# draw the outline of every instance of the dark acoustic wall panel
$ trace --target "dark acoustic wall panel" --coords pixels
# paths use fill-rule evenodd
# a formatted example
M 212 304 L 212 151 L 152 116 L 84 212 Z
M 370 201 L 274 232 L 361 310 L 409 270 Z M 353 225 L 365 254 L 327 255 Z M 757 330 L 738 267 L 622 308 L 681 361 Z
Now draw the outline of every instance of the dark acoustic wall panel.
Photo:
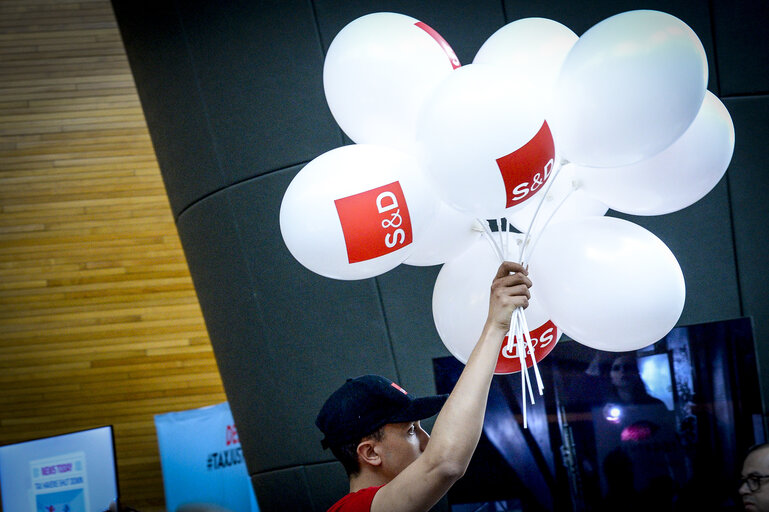
M 217 2 L 184 0 L 180 15 L 186 30 L 191 58 L 195 64 L 202 97 L 207 107 L 215 144 L 230 184 L 260 174 L 306 161 L 340 144 L 338 130 L 326 106 L 322 85 L 323 55 L 311 5 L 306 0 L 240 1 Z
M 220 167 L 212 135 L 207 127 L 206 108 L 199 93 L 195 66 L 187 49 L 184 31 L 173 1 L 126 1 L 114 0 L 113 6 L 139 95 L 172 210 L 175 216 L 185 207 L 209 191 L 218 189 L 226 180 Z
M 432 317 L 432 292 L 440 266 L 424 267 L 410 266 L 404 264 L 376 278 L 379 285 L 394 355 L 402 385 L 411 393 L 418 395 L 434 394 L 436 391 L 433 379 L 424 377 L 432 375 L 432 358 L 451 355 L 440 340 Z
M 762 376 L 764 402 L 769 396 L 769 317 L 769 271 L 769 202 L 766 195 L 769 190 L 769 149 L 767 142 L 769 123 L 769 96 L 761 96 L 729 99 L 725 101 L 737 128 L 735 152 L 728 177 L 734 220 L 735 243 L 741 293 L 745 315 L 753 317 L 758 360 Z
M 248 468 L 252 473 L 304 463 L 331 460 L 332 455 L 320 447 L 321 434 L 314 426 L 314 418 L 329 392 L 343 383 L 346 378 L 373 372 L 396 375 L 379 296 L 373 279 L 347 282 L 323 278 L 307 270 L 295 261 L 283 244 L 278 223 L 280 202 L 283 192 L 298 168 L 253 179 L 211 196 L 187 209 L 179 218 L 178 227 L 232 410 L 240 431 Z
M 579 36 L 597 23 L 609 17 L 623 12 L 641 9 L 659 10 L 677 17 L 690 26 L 700 39 L 707 54 L 709 66 L 709 78 L 708 89 L 718 94 L 712 31 L 707 1 L 673 0 L 654 0 L 643 2 L 635 0 L 592 0 L 588 2 L 576 2 L 565 0 L 554 0 L 546 2 L 538 2 L 518 0 L 504 0 L 507 15 L 510 21 L 530 17 L 541 17 L 555 20 L 567 26 Z
M 309 488 L 315 510 L 319 512 L 324 512 L 342 496 L 349 491 L 349 484 L 344 470 L 341 464 L 337 462 L 304 466 L 305 477 Z
M 766 63 L 769 55 L 769 33 L 766 26 L 769 19 L 769 3 L 765 0 L 712 0 L 716 43 L 718 48 L 719 73 L 722 95 L 727 96 L 761 93 L 769 94 L 769 67 Z
M 323 512 L 314 505 L 304 468 L 302 466 L 263 473 L 252 477 L 252 484 L 257 497 L 260 510 L 287 512 Z
M 311 5 L 304 0 L 210 2 L 206 0 L 178 2 L 167 0 L 155 2 L 134 2 L 114 0 L 114 6 L 150 129 L 173 210 L 176 214 L 206 195 L 248 178 L 306 161 L 342 143 L 340 132 L 327 108 L 322 86 L 323 55 Z

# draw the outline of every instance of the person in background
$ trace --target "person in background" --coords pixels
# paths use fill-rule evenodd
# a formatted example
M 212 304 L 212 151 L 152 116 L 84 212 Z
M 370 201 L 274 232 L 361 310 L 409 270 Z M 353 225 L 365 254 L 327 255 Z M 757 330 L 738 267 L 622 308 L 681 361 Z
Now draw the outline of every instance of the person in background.
M 745 511 L 754 512 L 769 512 L 769 443 L 763 443 L 750 448 L 747 453 L 743 463 L 738 491 Z
M 524 268 L 519 264 L 505 261 L 499 268 L 491 286 L 489 313 L 480 337 L 458 381 L 450 395 L 414 398 L 392 381 L 378 376 L 368 375 L 349 380 L 328 398 L 317 417 L 316 424 L 325 436 L 321 442 L 324 447 L 328 447 L 343 464 L 348 474 L 350 492 L 328 510 L 332 511 L 415 512 L 429 510 L 465 472 L 481 435 L 488 393 L 502 343 L 509 329 L 512 313 L 516 307 L 527 307 L 531 283 Z M 431 437 L 421 428 L 420 420 L 439 412 Z
M 609 372 L 609 376 L 611 385 L 606 401 L 619 404 L 654 405 L 667 410 L 663 401 L 650 395 L 639 373 L 638 362 L 634 353 L 620 355 L 613 360 Z

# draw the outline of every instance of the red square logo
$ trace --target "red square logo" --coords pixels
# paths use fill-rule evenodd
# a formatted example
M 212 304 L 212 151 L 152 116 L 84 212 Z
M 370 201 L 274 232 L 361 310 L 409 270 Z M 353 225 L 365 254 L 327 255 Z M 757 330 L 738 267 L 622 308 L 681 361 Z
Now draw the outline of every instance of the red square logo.
M 555 155 L 554 142 L 548 125 L 545 121 L 537 134 L 523 146 L 515 151 L 496 160 L 502 176 L 506 192 L 506 208 L 519 204 L 538 190 L 548 179 L 552 171 Z
M 557 327 L 549 319 L 546 323 L 530 332 L 532 347 L 534 351 L 534 357 L 538 363 L 551 352 L 556 344 L 558 333 Z M 519 357 L 517 341 L 512 345 L 512 351 L 508 351 L 508 337 L 506 336 L 502 345 L 495 370 L 496 373 L 513 373 L 521 371 L 520 357 Z M 532 367 L 531 354 L 527 354 L 525 361 L 527 367 Z
M 334 200 L 343 232 L 349 263 L 354 263 L 369 260 L 395 251 L 412 243 L 412 230 L 408 208 L 400 183 L 396 182 L 350 196 Z

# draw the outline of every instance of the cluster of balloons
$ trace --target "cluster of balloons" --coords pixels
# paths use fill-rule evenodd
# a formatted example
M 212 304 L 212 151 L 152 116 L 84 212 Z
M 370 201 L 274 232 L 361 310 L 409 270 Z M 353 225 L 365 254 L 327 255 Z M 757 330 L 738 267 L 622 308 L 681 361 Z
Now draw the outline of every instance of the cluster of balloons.
M 654 343 L 674 327 L 684 307 L 685 283 L 676 258 L 659 238 L 633 222 L 604 216 L 608 209 L 636 215 L 659 215 L 682 209 L 703 197 L 720 181 L 731 159 L 735 133 L 729 114 L 716 96 L 706 90 L 708 73 L 706 54 L 696 34 L 683 21 L 660 11 L 640 10 L 622 13 L 603 20 L 579 37 L 559 22 L 541 18 L 520 19 L 501 28 L 482 45 L 471 64 L 461 65 L 450 46 L 437 32 L 419 20 L 397 13 L 373 13 L 352 21 L 334 39 L 325 58 L 323 81 L 329 109 L 344 132 L 356 143 L 321 154 L 302 169 L 287 188 L 280 211 L 280 229 L 288 249 L 299 262 L 316 273 L 335 279 L 361 279 L 377 276 L 399 265 L 443 265 L 435 284 L 432 307 L 438 332 L 450 352 L 465 362 L 483 325 L 491 281 L 501 258 L 527 261 L 535 285 L 527 315 L 535 361 L 547 355 L 563 333 L 590 347 L 612 351 L 633 350 Z M 499 356 L 498 374 L 522 370 L 514 344 L 505 344 Z M 500 219 L 526 235 L 490 230 L 486 219 Z

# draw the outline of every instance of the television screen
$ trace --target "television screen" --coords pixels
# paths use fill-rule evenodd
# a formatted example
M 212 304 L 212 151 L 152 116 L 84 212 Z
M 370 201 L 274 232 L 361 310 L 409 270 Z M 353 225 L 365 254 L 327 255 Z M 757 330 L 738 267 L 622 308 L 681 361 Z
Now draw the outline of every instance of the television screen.
M 0 447 L 0 486 L 3 510 L 9 512 L 103 512 L 118 501 L 118 486 L 113 431 L 111 425 L 98 428 L 17 443 Z
M 569 511 L 630 510 L 733 510 L 738 501 L 737 484 L 743 456 L 751 445 L 766 441 L 751 320 L 745 318 L 674 328 L 665 338 L 650 346 L 634 352 L 606 352 L 592 349 L 564 337 L 539 367 L 546 389 L 533 406 L 527 402 L 528 429 L 523 427 L 521 403 L 521 375 L 495 375 L 491 385 L 481 441 L 465 475 L 447 495 L 452 512 L 468 510 Z M 433 360 L 437 392 L 450 392 L 464 366 L 452 356 Z

